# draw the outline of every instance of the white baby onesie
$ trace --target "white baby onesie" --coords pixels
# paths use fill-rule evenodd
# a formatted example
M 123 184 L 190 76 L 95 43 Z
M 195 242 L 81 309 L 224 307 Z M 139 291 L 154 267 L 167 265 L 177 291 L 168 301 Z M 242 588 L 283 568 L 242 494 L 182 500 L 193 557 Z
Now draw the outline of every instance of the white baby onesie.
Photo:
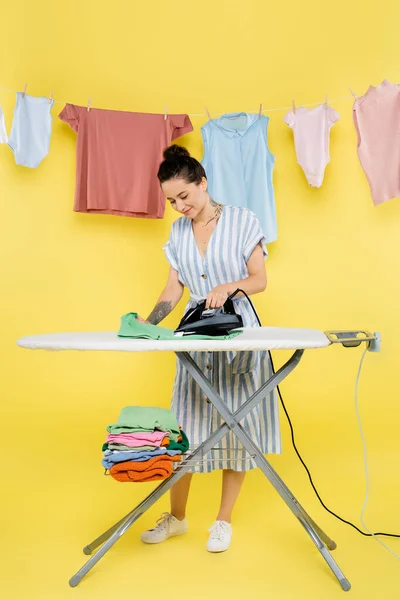
M 304 171 L 307 180 L 310 186 L 317 188 L 321 186 L 324 178 L 325 169 L 330 160 L 330 153 L 329 149 L 330 137 L 330 129 L 340 116 L 335 110 L 325 104 L 322 104 L 314 108 L 310 109 L 302 107 L 296 109 L 296 111 L 290 110 L 284 118 L 285 122 L 293 131 L 297 161 Z

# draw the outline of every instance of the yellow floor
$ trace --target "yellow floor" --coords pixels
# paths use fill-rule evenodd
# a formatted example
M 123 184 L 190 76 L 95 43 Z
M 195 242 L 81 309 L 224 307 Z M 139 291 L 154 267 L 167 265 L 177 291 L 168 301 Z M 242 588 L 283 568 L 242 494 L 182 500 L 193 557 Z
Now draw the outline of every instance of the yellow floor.
M 81 549 L 122 516 L 152 489 L 152 484 L 122 485 L 103 475 L 101 468 L 95 468 L 98 453 L 82 456 L 82 450 L 71 449 L 69 456 L 55 452 L 51 460 L 39 443 L 34 451 L 34 459 L 27 462 L 23 446 L 15 452 L 15 461 L 6 468 L 6 476 L 12 480 L 13 495 L 3 497 L 5 521 L 2 526 L 2 598 L 35 600 L 92 599 L 100 600 L 104 598 L 153 600 L 179 598 L 191 600 L 224 598 L 333 599 L 346 597 L 330 570 L 302 528 L 261 473 L 257 470 L 249 474 L 235 513 L 233 542 L 228 552 L 215 556 L 205 550 L 208 529 L 214 518 L 219 494 L 219 474 L 199 475 L 194 480 L 189 507 L 189 533 L 157 546 L 146 546 L 139 541 L 139 531 L 152 525 L 159 513 L 168 509 L 167 498 L 163 498 L 137 522 L 76 588 L 69 588 L 68 580 L 86 561 Z M 336 541 L 338 546 L 333 555 L 352 585 L 351 597 L 358 600 L 371 599 L 396 600 L 400 594 L 399 563 L 374 541 L 363 537 L 325 512 L 319 505 L 295 456 L 284 463 L 282 457 L 272 457 L 272 462 L 291 489 L 320 526 Z M 362 466 L 357 457 L 333 456 L 328 453 L 310 461 L 318 489 L 332 508 L 356 522 L 362 500 Z M 390 531 L 395 528 L 399 505 L 390 476 L 390 457 L 384 457 L 388 469 L 376 479 L 372 487 L 371 510 L 367 511 L 367 519 Z M 391 547 L 400 553 L 400 541 L 389 540 Z M 376 456 L 376 467 L 384 459 Z M 284 472 L 278 468 L 280 464 L 286 464 Z M 371 470 L 373 474 L 375 463 L 372 459 Z

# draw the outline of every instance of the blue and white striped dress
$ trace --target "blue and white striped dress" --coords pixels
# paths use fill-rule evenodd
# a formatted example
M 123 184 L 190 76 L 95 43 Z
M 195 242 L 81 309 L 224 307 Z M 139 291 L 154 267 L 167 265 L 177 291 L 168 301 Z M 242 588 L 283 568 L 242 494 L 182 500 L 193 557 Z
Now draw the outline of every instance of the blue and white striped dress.
M 225 205 L 219 220 L 209 242 L 204 259 L 199 252 L 193 232 L 191 220 L 183 216 L 174 222 L 169 239 L 164 248 L 168 262 L 178 273 L 179 280 L 189 289 L 191 298 L 185 309 L 194 306 L 216 286 L 244 279 L 248 276 L 247 262 L 257 244 L 262 243 L 265 258 L 267 254 L 264 236 L 257 217 L 246 208 Z M 191 352 L 193 358 L 232 412 L 238 409 L 271 375 L 271 366 L 267 352 L 229 352 Z M 179 423 L 187 434 L 191 449 L 195 448 L 220 426 L 223 420 L 178 359 L 171 406 Z M 282 453 L 277 400 L 275 391 L 267 395 L 246 417 L 241 424 L 263 453 Z M 209 472 L 215 469 L 231 469 L 244 472 L 257 466 L 234 435 L 230 431 L 206 456 L 204 460 L 191 470 L 195 472 Z M 245 327 L 258 327 L 258 322 L 246 297 L 234 297 L 235 309 L 242 316 Z

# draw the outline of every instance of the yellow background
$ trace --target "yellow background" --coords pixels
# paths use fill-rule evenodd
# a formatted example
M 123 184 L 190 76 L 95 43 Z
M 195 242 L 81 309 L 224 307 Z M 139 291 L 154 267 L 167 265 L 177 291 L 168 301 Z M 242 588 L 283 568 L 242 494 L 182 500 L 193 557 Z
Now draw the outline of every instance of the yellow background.
M 3 597 L 21 599 L 179 597 L 187 599 L 252 597 L 267 598 L 343 598 L 343 591 L 298 523 L 259 471 L 249 474 L 235 513 L 233 543 L 228 553 L 208 555 L 204 545 L 218 506 L 220 473 L 196 477 L 189 505 L 190 534 L 157 547 L 142 546 L 137 537 L 169 505 L 166 497 L 143 516 L 75 590 L 68 587 L 68 579 L 86 560 L 80 549 L 135 505 L 153 486 L 122 486 L 104 476 L 100 462 L 106 424 L 115 420 L 121 407 L 130 403 L 168 405 L 173 378 L 174 356 L 30 352 L 16 347 L 16 338 L 35 333 L 118 329 L 120 314 L 134 310 L 146 316 L 154 305 L 168 272 L 162 249 L 174 216 L 169 206 L 162 221 L 75 214 L 72 210 L 75 180 L 75 132 L 56 118 L 63 104 L 54 105 L 51 153 L 35 171 L 16 166 L 11 149 L 0 145 L 1 383 L 2 427 L 1 556 Z M 92 95 L 93 107 L 162 113 L 167 103 L 171 112 L 216 113 L 290 106 L 293 97 L 298 105 L 349 96 L 349 85 L 361 96 L 370 84 L 399 80 L 398 28 L 400 8 L 393 0 L 374 3 L 295 1 L 268 3 L 259 1 L 121 1 L 15 2 L 1 3 L 0 86 L 21 90 L 26 81 L 30 95 L 48 95 L 52 89 L 56 99 L 84 105 Z M 276 161 L 274 180 L 280 239 L 270 247 L 268 291 L 255 298 L 264 325 L 326 329 L 364 327 L 383 333 L 382 353 L 366 355 L 360 386 L 360 404 L 368 447 L 372 491 L 365 519 L 373 530 L 400 532 L 398 513 L 399 473 L 398 420 L 400 201 L 396 199 L 374 209 L 365 177 L 357 160 L 351 98 L 332 104 L 341 116 L 331 135 L 331 161 L 321 190 L 311 189 L 295 159 L 292 133 L 283 122 L 284 111 L 270 112 L 269 142 Z M 362 349 L 331 348 L 306 352 L 300 366 L 281 388 L 295 428 L 298 446 L 311 470 L 318 489 L 330 508 L 357 523 L 364 496 L 362 449 L 354 408 L 353 388 Z M 351 598 L 399 598 L 399 564 L 377 544 L 331 517 L 319 504 L 291 447 L 286 420 L 282 414 L 284 453 L 270 460 L 308 511 L 339 545 L 333 555 L 352 584 Z M 198 159 L 203 155 L 199 129 L 206 118 L 193 116 L 194 132 L 181 140 Z M 10 132 L 15 95 L 0 90 L 0 99 Z M 164 324 L 174 327 L 184 306 L 183 302 Z M 400 554 L 399 540 L 385 539 Z M 287 354 L 275 353 L 279 365 Z

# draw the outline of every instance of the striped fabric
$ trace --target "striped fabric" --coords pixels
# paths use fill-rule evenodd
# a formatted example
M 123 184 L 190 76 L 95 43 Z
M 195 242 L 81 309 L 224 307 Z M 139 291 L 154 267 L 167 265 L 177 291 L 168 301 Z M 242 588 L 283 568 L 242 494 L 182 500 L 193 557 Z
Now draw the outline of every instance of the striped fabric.
M 167 259 L 172 267 L 178 272 L 179 280 L 189 289 L 191 298 L 185 310 L 194 305 L 216 286 L 246 278 L 248 274 L 246 263 L 257 244 L 261 242 L 266 257 L 265 238 L 256 216 L 244 207 L 224 206 L 218 223 L 210 239 L 204 260 L 198 250 L 193 233 L 191 220 L 183 216 L 174 222 L 169 239 L 164 248 Z M 226 403 L 228 408 L 234 413 L 271 375 L 271 367 L 267 352 L 230 352 L 192 352 L 192 357 Z M 177 358 L 176 373 L 171 408 L 175 412 L 178 422 L 186 432 L 193 450 L 223 423 L 221 418 L 195 382 Z M 272 392 L 241 422 L 245 430 L 264 453 L 281 453 L 281 441 L 276 393 Z M 207 454 L 204 461 L 193 468 L 193 472 L 209 472 L 215 469 L 249 470 L 257 466 L 231 431 L 229 432 L 212 451 Z M 234 298 L 236 311 L 242 315 L 244 327 L 258 327 L 258 322 L 246 297 Z

